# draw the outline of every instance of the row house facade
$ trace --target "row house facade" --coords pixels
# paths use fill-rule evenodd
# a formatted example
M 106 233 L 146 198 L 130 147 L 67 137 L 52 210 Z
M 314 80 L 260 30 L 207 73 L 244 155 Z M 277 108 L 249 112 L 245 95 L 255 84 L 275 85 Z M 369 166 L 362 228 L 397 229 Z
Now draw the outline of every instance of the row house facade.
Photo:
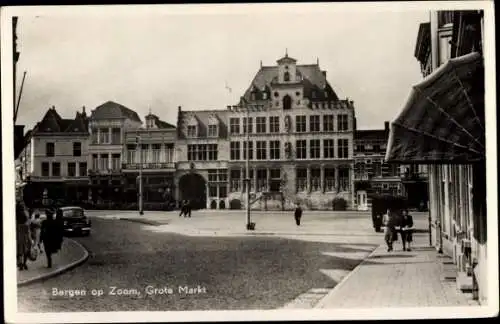
M 124 195 L 123 199 L 128 203 L 132 204 L 137 203 L 138 191 L 138 181 L 140 173 L 142 172 L 143 189 L 143 196 L 146 208 L 151 204 L 159 204 L 175 200 L 174 179 L 175 169 L 175 152 L 176 130 L 175 126 L 161 120 L 156 115 L 149 113 L 145 118 L 146 126 L 135 129 L 129 129 L 125 130 L 124 151 L 122 169 L 125 178 L 124 185 Z
M 69 201 L 74 202 L 86 199 L 89 188 L 88 173 L 88 155 L 89 145 L 88 120 L 84 106 L 82 112 L 77 112 L 74 119 L 63 119 L 57 112 L 55 107 L 50 107 L 40 122 L 30 131 L 25 135 L 25 145 L 16 162 L 21 181 L 25 183 L 30 183 L 31 192 L 37 203 L 41 203 L 41 197 L 56 200 L 65 197 Z
M 325 71 L 321 71 L 319 64 L 297 65 L 296 60 L 286 55 L 273 66 L 261 66 L 238 105 L 230 106 L 225 110 L 179 112 L 178 132 L 179 138 L 178 182 L 182 197 L 187 197 L 189 193 L 183 193 L 183 179 L 193 179 L 198 178 L 199 187 L 206 187 L 205 191 L 192 196 L 204 197 L 200 204 L 210 208 L 238 208 L 246 204 L 245 188 L 247 153 L 250 167 L 248 171 L 251 199 L 259 200 L 252 208 L 264 209 L 289 208 L 300 202 L 304 208 L 331 209 L 333 198 L 343 198 L 352 206 L 353 178 L 353 148 L 354 110 L 353 101 L 339 99 L 327 80 Z
M 431 12 L 431 21 L 420 25 L 415 50 L 415 56 L 421 65 L 422 74 L 426 79 L 419 86 L 427 86 L 434 97 L 421 104 L 416 98 L 417 106 L 405 107 L 399 117 L 393 122 L 386 159 L 390 161 L 427 165 L 429 182 L 430 240 L 438 252 L 450 257 L 455 265 L 457 287 L 466 292 L 472 292 L 475 299 L 485 305 L 488 301 L 488 264 L 486 255 L 487 245 L 486 234 L 487 228 L 485 127 L 484 76 L 483 49 L 484 11 L 439 11 Z M 432 102 L 437 102 L 447 115 L 429 113 L 439 110 Z M 415 116 L 425 114 L 426 122 L 418 124 Z M 426 136 L 430 132 L 432 137 Z
M 407 198 L 409 208 L 414 209 L 424 210 L 428 203 L 427 165 L 409 165 L 393 163 L 386 163 L 385 156 L 389 134 L 389 122 L 384 122 L 384 129 L 362 130 L 355 130 L 354 141 L 354 159 L 355 161 L 354 170 L 355 203 L 358 210 L 367 210 L 371 208 L 371 202 L 373 195 L 380 195 L 403 196 Z
M 89 131 L 90 135 L 89 150 L 89 175 L 92 189 L 89 193 L 89 200 L 95 203 L 100 203 L 106 201 L 121 201 L 123 196 L 123 191 L 125 183 L 125 178 L 122 170 L 122 166 L 124 162 L 125 138 L 126 131 L 130 129 L 137 129 L 142 126 L 142 122 L 137 113 L 130 109 L 112 101 L 108 101 L 93 110 L 89 119 Z

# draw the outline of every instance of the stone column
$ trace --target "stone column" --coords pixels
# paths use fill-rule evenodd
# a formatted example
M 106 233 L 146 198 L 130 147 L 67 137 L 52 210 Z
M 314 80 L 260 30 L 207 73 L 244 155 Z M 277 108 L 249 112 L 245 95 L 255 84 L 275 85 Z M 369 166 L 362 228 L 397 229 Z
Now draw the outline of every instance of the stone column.
M 266 188 L 267 186 L 266 191 L 268 191 L 269 193 L 270 189 L 271 177 L 270 173 L 270 169 L 268 168 L 266 168 Z
M 110 153 L 108 153 L 108 169 L 110 169 L 111 171 L 112 167 L 112 161 L 113 163 L 112 158 L 112 154 Z
M 339 168 L 337 165 L 335 168 L 335 191 L 338 193 L 340 189 Z
M 258 190 L 257 189 L 257 169 L 255 168 L 253 168 L 253 176 L 254 190 L 255 194 Z
M 109 127 L 108 130 L 109 137 L 108 138 L 108 143 L 112 143 L 112 127 Z
M 306 189 L 309 194 L 311 191 L 311 169 L 309 165 L 307 168 Z
M 100 144 L 100 139 L 101 135 L 100 137 L 101 131 L 101 129 L 99 128 L 97 128 L 97 144 Z
M 324 167 L 323 163 L 320 167 L 320 189 L 323 194 L 325 191 L 325 180 Z

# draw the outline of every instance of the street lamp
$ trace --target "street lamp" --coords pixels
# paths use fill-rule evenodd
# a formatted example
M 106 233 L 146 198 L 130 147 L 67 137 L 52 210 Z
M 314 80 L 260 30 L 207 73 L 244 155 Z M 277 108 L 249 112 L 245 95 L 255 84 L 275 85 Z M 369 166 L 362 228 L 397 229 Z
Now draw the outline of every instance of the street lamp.
M 142 163 L 142 155 L 141 138 L 139 134 L 137 137 L 137 143 L 139 151 L 139 163 L 139 195 L 138 197 L 139 201 L 139 215 L 143 215 L 144 214 L 143 209 L 143 190 L 142 171 L 143 166 Z
M 247 230 L 254 230 L 255 228 L 255 224 L 251 222 L 250 209 L 250 182 L 249 159 L 249 108 L 247 104 L 246 109 L 246 116 L 247 114 L 246 123 L 246 202 L 247 200 L 246 207 L 246 219 L 247 223 L 246 226 Z

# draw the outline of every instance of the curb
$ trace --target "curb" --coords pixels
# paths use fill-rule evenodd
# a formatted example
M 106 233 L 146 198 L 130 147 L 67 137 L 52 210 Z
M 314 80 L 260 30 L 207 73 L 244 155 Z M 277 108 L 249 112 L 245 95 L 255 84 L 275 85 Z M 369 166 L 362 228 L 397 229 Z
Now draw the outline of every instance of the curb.
M 355 273 L 356 273 L 361 267 L 369 258 L 375 254 L 375 252 L 384 244 L 380 244 L 364 259 L 350 272 L 333 288 L 322 298 L 312 307 L 313 309 L 322 308 L 326 308 L 325 306 L 327 299 L 333 295 L 336 291 L 339 288 Z
M 161 223 L 144 219 L 128 218 L 124 217 L 120 217 L 119 220 L 121 220 L 138 223 L 155 226 L 166 225 L 168 225 L 168 223 Z
M 52 272 L 37 276 L 33 278 L 22 281 L 17 283 L 17 287 L 22 287 L 30 284 L 48 279 L 68 271 L 80 265 L 86 261 L 89 257 L 89 252 L 81 244 L 76 241 L 72 239 L 67 238 L 65 239 L 70 240 L 74 243 L 81 249 L 83 250 L 84 254 L 81 258 L 67 265 Z

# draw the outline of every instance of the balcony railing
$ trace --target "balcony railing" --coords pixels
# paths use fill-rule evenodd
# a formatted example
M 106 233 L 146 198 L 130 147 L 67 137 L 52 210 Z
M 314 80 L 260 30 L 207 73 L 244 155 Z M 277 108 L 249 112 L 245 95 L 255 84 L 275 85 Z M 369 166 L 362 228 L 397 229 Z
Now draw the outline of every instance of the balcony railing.
M 122 169 L 114 168 L 116 169 L 89 169 L 88 171 L 88 175 L 106 174 L 114 174 L 121 173 Z
M 161 163 L 142 163 L 142 168 L 145 169 L 170 169 L 175 168 L 175 166 L 174 162 L 165 162 Z M 141 163 L 126 163 L 128 164 L 123 164 L 122 167 L 124 169 L 130 169 L 135 170 L 141 168 Z

